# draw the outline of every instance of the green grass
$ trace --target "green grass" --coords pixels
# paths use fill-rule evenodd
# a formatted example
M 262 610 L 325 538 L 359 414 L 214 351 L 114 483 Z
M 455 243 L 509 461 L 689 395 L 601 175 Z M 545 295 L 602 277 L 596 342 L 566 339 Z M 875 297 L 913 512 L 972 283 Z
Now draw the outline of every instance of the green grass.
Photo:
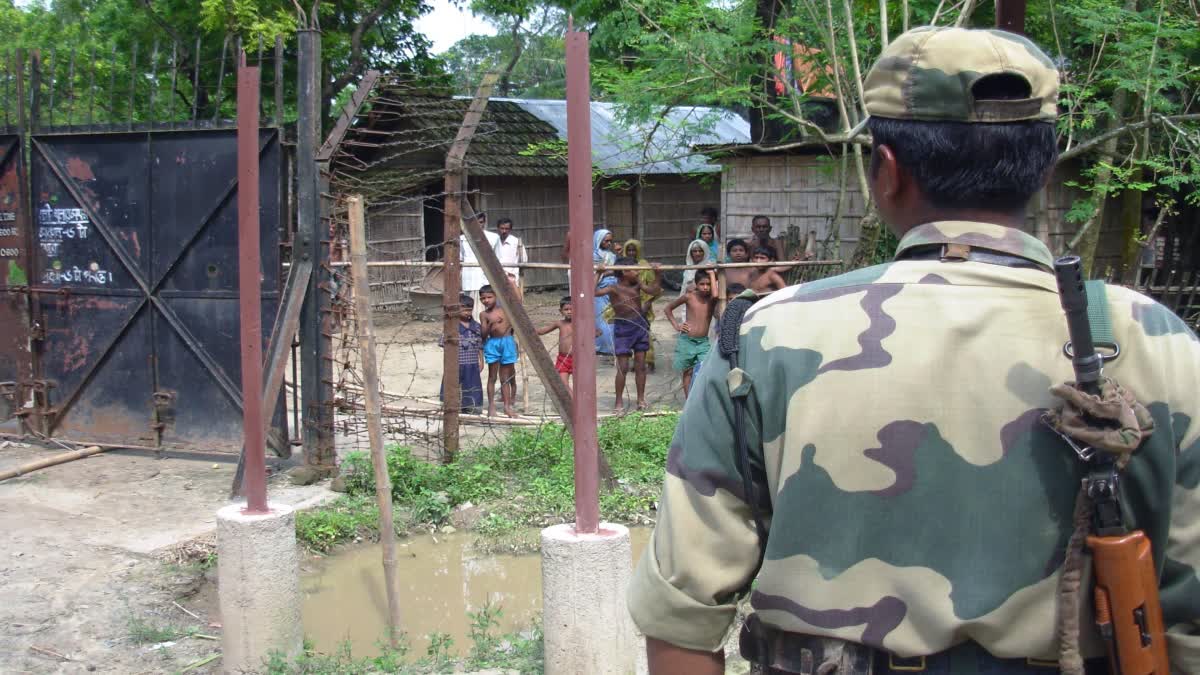
M 446 523 L 456 507 L 469 502 L 486 510 L 487 514 L 476 526 L 476 533 L 495 543 L 497 551 L 526 547 L 512 543 L 527 529 L 569 519 L 574 507 L 573 446 L 562 426 L 553 424 L 531 429 L 516 429 L 499 442 L 462 453 L 451 465 L 434 464 L 414 457 L 408 448 L 396 446 L 388 450 L 388 470 L 397 511 L 397 532 L 413 527 L 436 527 Z M 602 516 L 611 522 L 646 523 L 660 492 L 668 448 L 678 419 L 677 415 L 649 418 L 631 415 L 605 420 L 598 429 L 599 443 L 613 470 L 615 483 L 611 489 L 602 488 L 600 503 Z M 323 552 L 357 537 L 377 537 L 378 510 L 374 503 L 374 475 L 370 458 L 364 453 L 350 453 L 341 466 L 348 493 L 324 508 L 297 514 L 297 537 L 308 547 Z
M 437 633 L 429 636 L 430 645 L 423 657 L 411 660 L 406 636 L 402 636 L 397 645 L 378 644 L 380 655 L 375 657 L 355 657 L 351 643 L 346 640 L 333 654 L 322 654 L 315 651 L 311 642 L 306 639 L 302 655 L 290 660 L 280 653 L 272 653 L 264 665 L 268 675 L 329 675 L 381 673 L 423 674 L 457 672 L 463 668 L 471 670 L 496 669 L 516 670 L 521 673 L 540 674 L 544 672 L 542 635 L 539 625 L 524 633 L 496 634 L 501 609 L 489 604 L 477 611 L 467 613 L 471 620 L 470 637 L 473 646 L 466 658 L 459 661 L 452 656 L 454 641 L 449 635 Z
M 135 644 L 143 645 L 148 644 L 156 644 L 173 640 L 181 637 L 185 637 L 188 633 L 175 626 L 167 625 L 158 625 L 140 617 L 130 616 L 127 622 L 127 630 L 129 639 Z

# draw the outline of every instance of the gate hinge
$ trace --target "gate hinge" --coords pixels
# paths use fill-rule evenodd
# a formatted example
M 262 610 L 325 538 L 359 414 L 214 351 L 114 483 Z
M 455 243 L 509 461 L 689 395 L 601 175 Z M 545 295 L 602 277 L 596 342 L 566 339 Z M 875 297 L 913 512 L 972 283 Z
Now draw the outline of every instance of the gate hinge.
M 44 323 L 41 320 L 32 322 L 30 329 L 29 337 L 31 341 L 44 341 L 46 338 L 46 331 Z

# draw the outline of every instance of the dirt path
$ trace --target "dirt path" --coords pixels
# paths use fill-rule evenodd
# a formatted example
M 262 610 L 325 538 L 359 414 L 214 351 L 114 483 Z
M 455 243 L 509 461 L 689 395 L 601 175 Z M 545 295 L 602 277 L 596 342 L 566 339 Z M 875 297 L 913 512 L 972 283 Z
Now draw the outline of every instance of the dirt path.
M 147 453 L 124 451 L 106 453 L 0 483 L 0 530 L 6 542 L 0 555 L 0 673 L 173 673 L 220 650 L 220 642 L 197 637 L 162 638 L 191 632 L 219 637 L 214 608 L 196 596 L 206 577 L 202 563 L 171 563 L 174 546 L 199 539 L 191 548 L 203 555 L 205 538 L 211 542 L 217 508 L 224 505 L 235 466 L 232 456 L 171 456 L 160 460 Z M 295 504 L 323 498 L 329 494 L 323 487 L 292 487 L 282 476 L 270 481 L 270 499 Z M 12 446 L 0 448 L 0 469 L 10 468 L 63 450 Z M 219 672 L 219 660 L 191 672 Z M 173 602 L 197 614 L 193 619 Z

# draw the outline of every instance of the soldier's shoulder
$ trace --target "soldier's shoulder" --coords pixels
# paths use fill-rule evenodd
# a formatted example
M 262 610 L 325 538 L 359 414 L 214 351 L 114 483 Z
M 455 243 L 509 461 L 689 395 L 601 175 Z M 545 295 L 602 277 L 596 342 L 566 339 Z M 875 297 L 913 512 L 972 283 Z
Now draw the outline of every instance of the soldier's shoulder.
M 1177 314 L 1161 303 L 1134 289 L 1112 284 L 1106 284 L 1106 295 L 1114 328 L 1138 331 L 1148 338 L 1180 336 L 1188 339 L 1194 343 L 1200 343 L 1194 330 Z
M 797 301 L 807 303 L 816 302 L 839 295 L 857 288 L 877 283 L 894 263 L 888 263 L 853 270 L 845 273 L 784 288 L 759 299 L 746 315 L 746 321 L 758 315 L 770 315 L 773 309 Z

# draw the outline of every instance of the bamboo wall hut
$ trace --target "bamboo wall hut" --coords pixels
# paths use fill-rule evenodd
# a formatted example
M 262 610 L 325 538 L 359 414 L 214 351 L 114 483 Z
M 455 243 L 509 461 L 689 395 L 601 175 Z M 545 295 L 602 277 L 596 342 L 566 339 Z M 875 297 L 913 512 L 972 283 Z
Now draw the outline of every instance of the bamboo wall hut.
M 594 102 L 591 109 L 592 151 L 595 173 L 594 224 L 612 229 L 617 240 L 642 239 L 649 260 L 679 263 L 699 221 L 701 207 L 717 208 L 720 200 L 720 168 L 691 147 L 697 139 L 709 143 L 747 143 L 749 125 L 738 115 L 714 108 L 678 107 L 657 123 L 638 124 L 622 118 L 613 104 Z M 445 154 L 469 103 L 466 99 L 420 94 L 380 85 L 349 128 L 331 167 L 331 184 L 337 193 L 363 193 L 367 201 L 369 256 L 371 260 L 439 260 L 443 238 L 442 185 Z M 548 100 L 491 99 L 466 156 L 468 197 L 476 211 L 486 212 L 492 227 L 501 218 L 510 218 L 532 261 L 558 262 L 568 227 L 566 164 L 566 101 Z M 407 290 L 422 279 L 424 269 L 371 268 L 373 303 L 383 309 L 405 303 Z M 527 270 L 524 280 L 527 287 L 566 285 L 566 273 L 559 270 Z

